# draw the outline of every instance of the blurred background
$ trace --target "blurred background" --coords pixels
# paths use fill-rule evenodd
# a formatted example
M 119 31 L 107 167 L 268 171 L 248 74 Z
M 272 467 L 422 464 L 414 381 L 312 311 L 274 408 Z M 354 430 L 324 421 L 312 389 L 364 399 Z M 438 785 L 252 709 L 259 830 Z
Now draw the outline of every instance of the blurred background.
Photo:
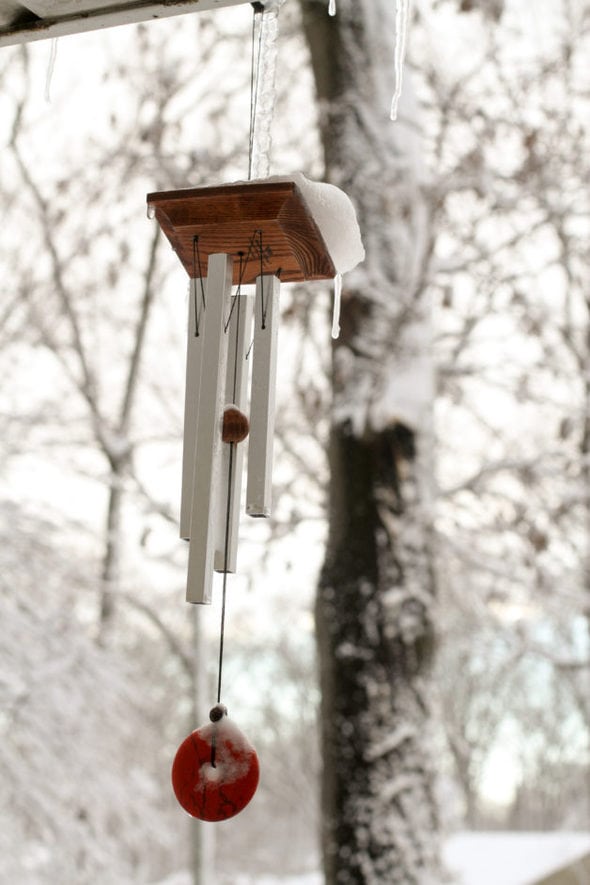
M 245 179 L 248 171 L 252 9 L 247 5 L 0 50 L 0 619 L 0 883 L 156 883 L 369 882 L 460 882 L 453 836 L 470 832 L 589 833 L 590 625 L 590 3 L 580 0 L 415 1 L 408 27 L 404 85 L 396 122 L 390 121 L 396 24 L 384 5 L 339 0 L 332 18 L 326 0 L 286 1 L 280 15 L 271 173 L 299 172 L 343 186 L 358 207 L 368 262 L 344 281 L 341 341 L 330 344 L 331 294 L 328 287 L 283 286 L 273 518 L 243 522 L 238 573 L 229 586 L 224 700 L 261 757 L 260 791 L 243 815 L 212 828 L 186 818 L 168 784 L 171 760 L 184 735 L 205 721 L 214 697 L 220 593 L 209 609 L 184 604 L 186 549 L 178 537 L 187 290 L 186 274 L 144 209 L 147 192 Z M 421 782 L 394 809 L 424 849 L 403 855 L 397 824 L 387 837 L 397 852 L 398 873 L 358 872 L 345 881 L 331 865 L 320 796 L 327 747 L 343 780 L 355 780 L 337 752 L 343 709 L 329 705 L 326 673 L 360 664 L 368 627 L 348 655 L 349 623 L 330 645 L 331 624 L 359 593 L 367 569 L 339 597 L 335 449 L 348 441 L 387 449 L 387 466 L 372 483 L 378 566 L 381 543 L 389 557 L 368 596 L 391 657 L 396 692 L 406 679 L 421 762 L 403 760 L 396 745 L 390 771 L 420 769 Z M 405 709 L 397 694 L 361 734 L 356 748 L 370 773 L 384 735 L 399 735 Z M 530 883 L 536 841 L 520 878 L 496 871 L 496 885 Z M 351 460 L 341 502 L 362 497 Z M 337 98 L 320 64 L 321 56 L 342 81 Z M 369 51 L 370 71 L 347 40 Z M 486 884 L 484 867 L 463 882 Z M 587 838 L 563 859 L 590 850 Z

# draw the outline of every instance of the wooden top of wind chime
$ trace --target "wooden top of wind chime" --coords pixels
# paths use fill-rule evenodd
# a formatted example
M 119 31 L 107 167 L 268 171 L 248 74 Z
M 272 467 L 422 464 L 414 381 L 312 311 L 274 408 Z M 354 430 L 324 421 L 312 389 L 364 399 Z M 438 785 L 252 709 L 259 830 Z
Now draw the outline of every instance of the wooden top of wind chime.
M 230 254 L 234 259 L 234 283 L 252 284 L 260 274 L 277 274 L 282 282 L 331 279 L 336 275 L 336 270 L 319 228 L 295 181 L 282 180 L 227 185 L 153 193 L 147 196 L 148 209 L 152 211 L 190 277 L 195 278 L 201 274 L 195 260 L 196 243 L 205 275 L 208 255 L 218 253 Z

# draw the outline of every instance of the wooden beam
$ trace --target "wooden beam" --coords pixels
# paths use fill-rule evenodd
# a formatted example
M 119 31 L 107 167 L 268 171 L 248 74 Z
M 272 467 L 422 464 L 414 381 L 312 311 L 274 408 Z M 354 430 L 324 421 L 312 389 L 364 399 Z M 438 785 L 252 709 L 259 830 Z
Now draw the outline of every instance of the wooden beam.
M 125 3 L 120 0 L 63 0 L 27 0 L 15 10 L 14 0 L 0 0 L 0 46 L 20 44 L 122 25 L 154 20 L 189 13 L 245 4 L 249 0 L 167 0 Z

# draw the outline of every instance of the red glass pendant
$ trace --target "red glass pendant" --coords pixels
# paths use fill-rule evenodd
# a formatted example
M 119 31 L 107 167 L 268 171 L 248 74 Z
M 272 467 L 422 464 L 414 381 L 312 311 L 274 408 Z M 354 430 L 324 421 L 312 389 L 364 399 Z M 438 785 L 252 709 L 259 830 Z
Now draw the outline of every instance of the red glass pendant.
M 239 729 L 228 719 L 225 707 L 219 705 L 210 712 L 211 723 L 201 727 L 190 734 L 179 747 L 172 766 L 172 784 L 177 800 L 190 815 L 205 821 L 222 821 L 239 813 L 249 802 L 255 793 L 259 779 L 259 765 L 256 752 Z

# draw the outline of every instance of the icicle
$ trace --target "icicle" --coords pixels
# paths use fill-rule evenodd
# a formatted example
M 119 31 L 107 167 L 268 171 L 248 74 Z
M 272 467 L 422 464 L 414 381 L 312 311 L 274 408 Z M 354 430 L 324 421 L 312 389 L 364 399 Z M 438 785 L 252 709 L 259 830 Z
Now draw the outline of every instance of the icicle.
M 329 15 L 331 16 L 335 16 L 336 14 L 336 0 L 329 0 Z
M 333 313 L 332 330 L 331 334 L 333 339 L 338 339 L 340 332 L 340 318 L 341 302 L 342 280 L 342 275 L 338 273 L 334 279 L 334 292 Z
M 57 52 L 58 39 L 54 37 L 51 41 L 50 53 L 46 75 L 45 90 L 44 96 L 45 100 L 48 104 L 51 100 L 50 93 L 52 80 L 54 71 Z
M 397 118 L 398 105 L 401 94 L 402 88 L 403 69 L 406 47 L 406 41 L 409 19 L 409 0 L 396 0 L 395 39 L 394 65 L 395 71 L 395 90 L 392 102 L 390 116 L 394 122 Z
M 275 100 L 275 85 L 278 30 L 278 13 L 283 0 L 271 0 L 266 3 L 264 12 L 259 16 L 259 31 L 260 49 L 257 66 L 254 101 L 253 125 L 251 151 L 250 178 L 258 179 L 268 177 L 270 168 L 271 132 Z

